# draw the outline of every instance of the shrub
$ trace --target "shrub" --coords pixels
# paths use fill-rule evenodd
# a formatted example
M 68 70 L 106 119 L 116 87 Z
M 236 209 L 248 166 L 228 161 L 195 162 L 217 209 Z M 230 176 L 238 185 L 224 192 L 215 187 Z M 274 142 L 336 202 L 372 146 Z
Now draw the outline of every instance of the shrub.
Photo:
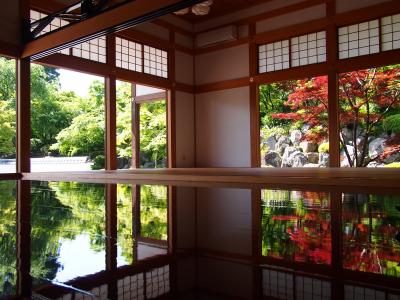
M 318 148 L 318 152 L 321 153 L 329 153 L 329 142 L 325 142 L 321 144 L 320 144 Z
M 105 165 L 105 156 L 103 155 L 97 155 L 93 160 L 92 170 L 97 170 L 104 169 Z
M 385 168 L 400 168 L 400 162 L 395 162 L 385 165 Z
M 396 114 L 394 115 L 389 116 L 384 120 L 383 124 L 384 130 L 388 132 L 396 133 L 400 133 L 400 114 Z

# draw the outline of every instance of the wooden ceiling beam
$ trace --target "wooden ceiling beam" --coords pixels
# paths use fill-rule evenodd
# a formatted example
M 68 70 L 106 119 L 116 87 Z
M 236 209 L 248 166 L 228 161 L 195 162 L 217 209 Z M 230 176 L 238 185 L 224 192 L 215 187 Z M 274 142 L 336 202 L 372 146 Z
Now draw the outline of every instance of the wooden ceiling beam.
M 180 9 L 200 2 L 201 0 L 136 0 L 122 4 L 95 16 L 74 24 L 68 26 L 43 36 L 27 43 L 24 48 L 22 55 L 23 58 L 29 57 L 36 59 L 55 53 L 59 51 L 103 35 L 120 31 Z

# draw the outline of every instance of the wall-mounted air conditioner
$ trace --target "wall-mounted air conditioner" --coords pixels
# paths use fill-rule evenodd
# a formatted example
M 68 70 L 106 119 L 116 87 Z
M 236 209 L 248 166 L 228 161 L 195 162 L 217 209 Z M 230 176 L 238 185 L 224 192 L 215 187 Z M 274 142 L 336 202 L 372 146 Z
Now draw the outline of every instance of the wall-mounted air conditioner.
M 218 44 L 236 40 L 238 35 L 237 28 L 236 26 L 232 25 L 224 27 L 213 30 L 198 34 L 196 37 L 196 47 L 198 48 L 202 48 L 212 46 Z

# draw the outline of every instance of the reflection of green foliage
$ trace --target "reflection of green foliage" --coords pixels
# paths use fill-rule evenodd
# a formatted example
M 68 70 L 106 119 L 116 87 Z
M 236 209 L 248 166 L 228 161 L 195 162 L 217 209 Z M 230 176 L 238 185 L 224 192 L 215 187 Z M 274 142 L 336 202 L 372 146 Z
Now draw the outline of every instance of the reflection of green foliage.
M 167 139 L 166 116 L 166 101 L 159 101 L 157 102 L 144 103 L 140 105 L 140 165 L 143 167 L 158 168 L 162 168 L 166 167 L 167 144 L 166 137 Z
M 165 186 L 142 185 L 141 188 L 140 210 L 141 236 L 161 240 L 167 240 L 167 219 L 168 215 L 167 208 L 167 187 Z
M 15 194 L 16 186 L 16 181 L 0 181 L 0 297 L 15 294 L 16 290 L 16 216 L 16 198 Z
M 123 184 L 117 185 L 117 201 L 118 231 L 117 229 L 118 235 L 117 239 L 118 241 L 118 245 L 120 246 L 122 255 L 128 263 L 133 263 L 133 245 L 134 241 L 132 237 L 133 233 L 133 220 L 132 216 L 133 212 L 132 191 L 131 185 Z

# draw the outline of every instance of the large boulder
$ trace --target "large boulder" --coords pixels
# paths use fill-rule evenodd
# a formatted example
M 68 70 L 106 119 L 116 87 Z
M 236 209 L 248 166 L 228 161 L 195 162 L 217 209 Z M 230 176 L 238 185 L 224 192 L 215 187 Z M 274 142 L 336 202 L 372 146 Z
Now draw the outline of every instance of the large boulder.
M 286 147 L 284 154 L 282 158 L 282 167 L 303 167 L 307 162 L 307 157 L 298 149 L 294 147 Z
M 395 162 L 400 162 L 400 153 L 398 152 L 396 153 L 395 153 L 385 158 L 383 161 L 385 164 L 389 164 Z
M 329 154 L 327 153 L 319 153 L 318 165 L 321 167 L 328 167 L 329 165 Z
M 290 146 L 291 142 L 289 138 L 286 136 L 281 136 L 278 140 L 276 144 L 276 148 L 274 149 L 281 155 L 283 155 L 286 148 Z
M 303 135 L 301 131 L 299 130 L 294 130 L 290 132 L 290 140 L 292 143 L 292 144 L 296 146 L 299 145 L 299 144 L 301 140 Z
M 314 164 L 318 164 L 319 162 L 319 154 L 316 152 L 308 152 L 310 153 L 305 153 L 305 155 L 307 159 L 308 163 Z
M 282 162 L 282 159 L 278 152 L 274 151 L 268 151 L 265 155 L 264 160 L 266 165 L 269 165 L 275 167 L 280 167 Z
M 289 146 L 285 148 L 284 151 L 282 158 L 282 167 L 291 167 L 291 162 L 290 164 L 289 158 L 291 155 L 293 153 L 297 151 L 298 151 L 297 148 L 290 146 Z
M 264 143 L 264 144 L 268 146 L 268 150 L 271 151 L 272 151 L 276 150 L 276 146 L 277 142 L 276 137 L 273 135 L 272 135 L 268 137 L 267 138 Z
M 347 156 L 344 150 L 342 150 L 340 156 L 341 161 L 340 164 L 341 167 L 349 167 L 351 166 Z M 349 154 L 351 160 L 354 162 L 355 154 L 355 149 L 354 147 L 350 145 L 346 145 L 346 148 Z
M 314 143 L 307 141 L 304 141 L 300 142 L 300 149 L 301 147 L 304 153 L 313 152 L 317 151 L 317 145 Z
M 307 162 L 307 157 L 304 155 L 305 154 L 299 151 L 294 152 L 296 153 L 292 153 L 292 154 L 289 158 L 289 160 L 292 168 L 293 167 L 303 167 Z
M 383 138 L 376 138 L 370 142 L 368 146 L 369 154 L 370 158 L 375 158 L 378 156 L 384 151 L 385 145 L 386 140 Z
M 307 168 L 317 168 L 321 167 L 317 164 L 309 163 L 306 164 L 302 167 Z

